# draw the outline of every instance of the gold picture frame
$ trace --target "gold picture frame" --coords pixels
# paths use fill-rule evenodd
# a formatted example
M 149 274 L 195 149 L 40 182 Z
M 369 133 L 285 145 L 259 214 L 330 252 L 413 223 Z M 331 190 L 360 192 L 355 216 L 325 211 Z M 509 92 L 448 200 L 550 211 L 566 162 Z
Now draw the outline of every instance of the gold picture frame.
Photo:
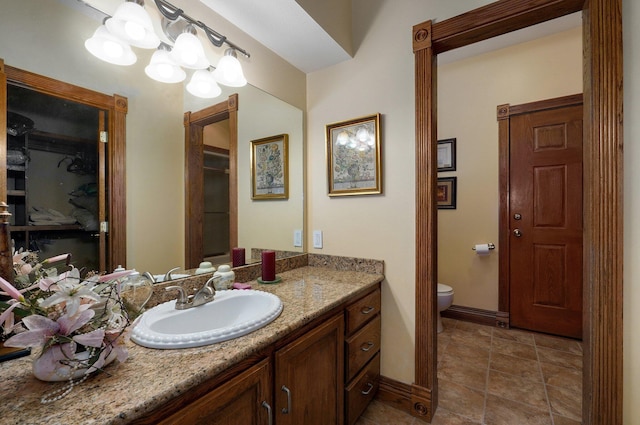
M 251 164 L 252 200 L 278 199 L 288 199 L 289 195 L 288 168 L 288 134 L 282 134 L 274 136 L 251 141 Z
M 334 196 L 382 194 L 382 186 L 381 145 L 380 134 L 380 120 L 381 114 L 376 114 L 326 125 L 326 151 L 328 175 L 328 196 Z

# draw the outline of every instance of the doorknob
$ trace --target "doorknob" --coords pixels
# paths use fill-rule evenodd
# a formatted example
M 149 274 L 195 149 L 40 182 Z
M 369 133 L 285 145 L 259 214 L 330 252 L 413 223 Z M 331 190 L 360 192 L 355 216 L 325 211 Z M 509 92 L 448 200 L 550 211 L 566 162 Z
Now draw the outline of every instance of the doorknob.
M 522 231 L 521 233 L 520 229 L 515 229 L 513 232 L 514 235 L 519 238 L 520 237 L 522 236 Z

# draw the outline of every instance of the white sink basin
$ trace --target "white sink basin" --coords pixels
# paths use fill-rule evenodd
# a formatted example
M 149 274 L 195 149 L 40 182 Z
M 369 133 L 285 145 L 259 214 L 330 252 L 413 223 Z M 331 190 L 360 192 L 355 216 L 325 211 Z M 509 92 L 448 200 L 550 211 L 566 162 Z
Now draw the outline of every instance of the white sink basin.
M 183 310 L 175 310 L 175 300 L 161 304 L 145 312 L 131 333 L 131 340 L 140 345 L 151 348 L 166 349 L 176 349 L 203 346 L 236 338 L 250 333 L 267 325 L 279 316 L 283 308 L 281 300 L 276 296 L 267 292 L 252 290 L 224 290 L 216 292 L 215 299 L 207 304 Z
M 172 274 L 172 276 L 171 281 L 183 278 L 189 277 L 192 275 L 186 274 Z M 154 275 L 153 278 L 154 276 L 155 283 L 160 283 L 164 281 L 165 275 Z

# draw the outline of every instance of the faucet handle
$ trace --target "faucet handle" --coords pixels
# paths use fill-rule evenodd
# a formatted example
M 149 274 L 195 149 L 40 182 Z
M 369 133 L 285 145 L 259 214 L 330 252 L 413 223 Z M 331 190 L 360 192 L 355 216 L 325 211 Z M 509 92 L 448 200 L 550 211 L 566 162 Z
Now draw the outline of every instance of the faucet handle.
M 177 290 L 178 292 L 178 297 L 176 300 L 176 309 L 181 309 L 187 306 L 188 304 L 188 298 L 185 291 L 183 287 L 179 286 L 169 286 L 165 288 L 166 291 L 173 290 Z
M 172 274 L 174 272 L 180 269 L 180 267 L 174 267 L 165 274 L 164 279 L 163 281 L 165 282 L 169 281 L 173 279 Z

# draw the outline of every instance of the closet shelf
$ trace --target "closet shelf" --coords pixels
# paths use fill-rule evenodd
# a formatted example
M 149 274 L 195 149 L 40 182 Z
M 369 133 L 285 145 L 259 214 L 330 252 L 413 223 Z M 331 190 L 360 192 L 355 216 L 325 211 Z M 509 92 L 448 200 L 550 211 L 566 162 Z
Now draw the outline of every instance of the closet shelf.
M 84 229 L 78 224 L 73 224 L 71 225 L 33 225 L 11 226 L 10 229 L 12 231 L 59 231 L 80 230 Z
M 7 190 L 7 196 L 24 197 L 26 196 L 26 191 L 24 190 Z

